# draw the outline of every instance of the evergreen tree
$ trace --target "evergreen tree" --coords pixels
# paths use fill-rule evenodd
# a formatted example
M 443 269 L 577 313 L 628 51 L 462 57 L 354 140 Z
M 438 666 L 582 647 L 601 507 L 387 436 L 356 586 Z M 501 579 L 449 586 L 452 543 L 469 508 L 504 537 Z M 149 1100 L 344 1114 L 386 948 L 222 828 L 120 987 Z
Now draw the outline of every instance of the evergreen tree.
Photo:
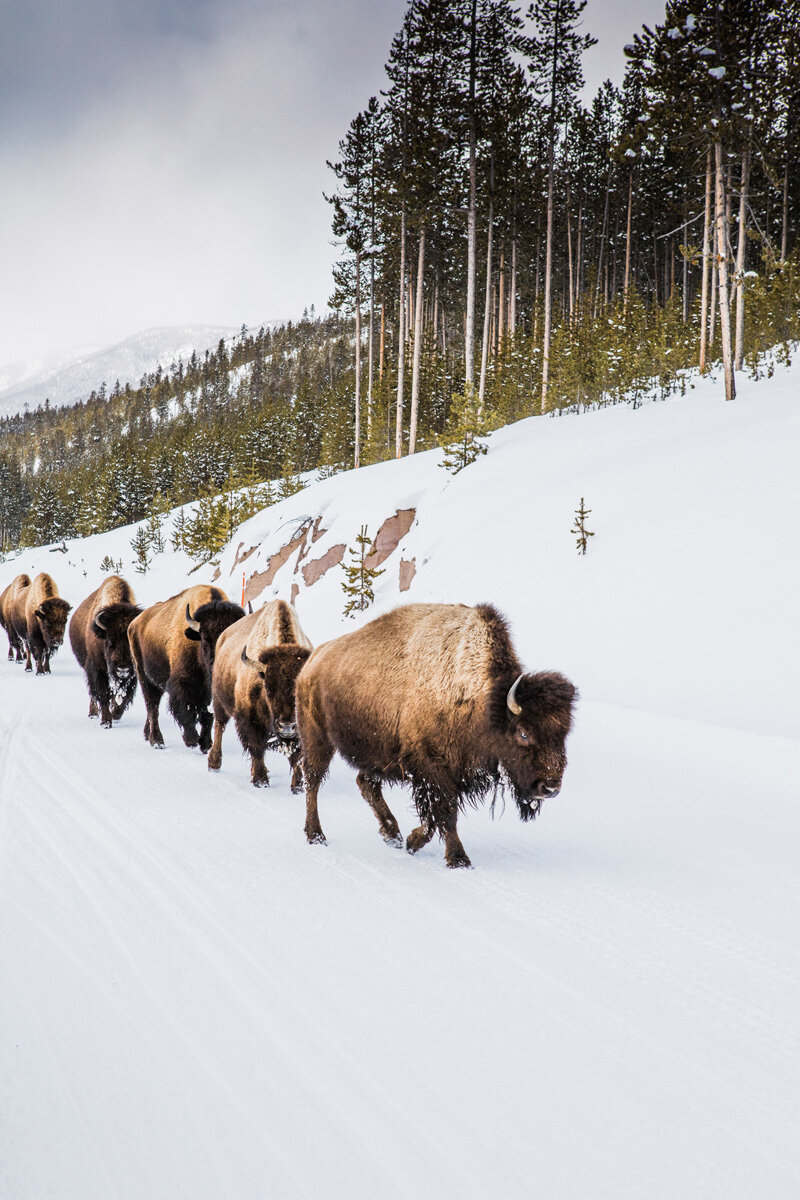
M 343 612 L 343 616 L 351 616 L 368 608 L 374 601 L 373 585 L 375 580 L 384 573 L 383 569 L 367 566 L 367 560 L 372 550 L 372 543 L 367 531 L 367 526 L 363 524 L 355 540 L 355 545 L 347 550 L 352 562 L 342 564 L 345 578 L 341 585 L 347 599 Z

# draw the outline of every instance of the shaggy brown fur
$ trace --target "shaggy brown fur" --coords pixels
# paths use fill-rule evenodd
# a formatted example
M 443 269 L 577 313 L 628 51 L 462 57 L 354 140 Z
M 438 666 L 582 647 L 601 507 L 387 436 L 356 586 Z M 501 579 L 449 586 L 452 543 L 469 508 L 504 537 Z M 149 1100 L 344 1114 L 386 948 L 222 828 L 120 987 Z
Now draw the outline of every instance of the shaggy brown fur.
M 86 675 L 90 698 L 89 717 L 100 715 L 102 727 L 111 728 L 114 720 L 118 720 L 132 701 L 136 690 L 136 677 L 127 634 L 128 627 L 133 619 L 141 613 L 130 585 L 118 575 L 111 575 L 76 608 L 69 625 L 69 636 L 74 654 Z
M 510 789 L 523 821 L 535 817 L 544 798 L 558 793 L 566 763 L 565 746 L 577 690 L 558 673 L 524 674 L 515 694 L 522 711 L 516 715 L 508 708 L 508 692 L 522 671 L 503 618 L 490 606 L 418 604 L 396 609 L 354 632 L 327 643 L 315 650 L 297 680 L 297 713 L 307 794 L 306 836 L 310 842 L 324 842 L 316 796 L 336 750 L 359 771 L 357 785 L 377 816 L 383 840 L 397 845 L 400 837 L 398 825 L 381 795 L 381 783 L 410 782 L 421 824 L 407 839 L 407 849 L 415 853 L 437 833 L 444 839 L 447 866 L 470 866 L 457 832 L 457 815 L 464 803 L 477 803 L 499 785 Z
M 13 616 L 14 607 L 17 602 L 17 594 L 20 589 L 30 587 L 31 581 L 30 576 L 26 574 L 20 574 L 5 588 L 0 596 L 0 623 L 7 633 L 9 642 L 8 659 L 20 662 L 25 658 L 25 652 L 24 641 L 14 625 Z M 24 604 L 20 607 L 21 623 L 24 624 Z
M 222 739 L 229 720 L 232 716 L 242 745 L 251 756 L 251 777 L 254 786 L 267 786 L 269 781 L 264 755 L 268 746 L 287 751 L 292 769 L 291 791 L 302 792 L 302 778 L 299 763 L 300 752 L 295 717 L 295 680 L 313 647 L 302 629 L 296 611 L 284 599 L 266 603 L 259 612 L 244 617 L 226 630 L 219 638 L 212 680 L 213 710 L 215 719 L 213 744 L 208 760 L 209 770 L 219 770 L 222 762 Z M 250 665 L 242 660 L 243 651 L 254 665 Z
M 29 587 L 20 587 L 17 592 L 13 612 L 14 625 L 27 650 L 26 671 L 32 670 L 32 658 L 36 663 L 36 675 L 50 674 L 50 660 L 63 643 L 68 613 L 72 606 L 59 595 L 55 582 L 49 574 L 42 572 L 37 575 Z
M 221 589 L 207 585 L 195 585 L 169 599 L 149 607 L 132 621 L 128 629 L 128 636 L 136 672 L 147 709 L 144 735 L 151 745 L 161 747 L 164 743 L 159 724 L 158 712 L 162 694 L 168 693 L 170 710 L 182 731 L 184 743 L 190 747 L 199 746 L 204 753 L 210 748 L 212 719 L 209 709 L 211 698 L 211 678 L 217 639 L 224 629 L 243 616 L 243 608 L 229 601 Z M 191 621 L 199 626 L 199 632 L 187 621 L 187 606 Z

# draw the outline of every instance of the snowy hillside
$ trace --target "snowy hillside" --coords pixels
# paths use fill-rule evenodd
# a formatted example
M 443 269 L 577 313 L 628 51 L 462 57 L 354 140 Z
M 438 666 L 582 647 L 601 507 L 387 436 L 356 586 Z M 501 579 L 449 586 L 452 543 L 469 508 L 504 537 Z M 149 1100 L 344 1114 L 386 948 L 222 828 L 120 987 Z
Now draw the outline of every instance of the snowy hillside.
M 181 357 L 185 363 L 195 350 L 201 357 L 206 349 L 216 349 L 220 339 L 228 339 L 239 333 L 238 329 L 220 326 L 159 327 L 141 332 L 114 345 L 102 348 L 87 348 L 71 355 L 35 362 L 11 364 L 0 368 L 0 416 L 22 411 L 26 402 L 32 410 L 49 398 L 51 406 L 58 407 L 86 398 L 104 383 L 110 392 L 118 379 L 121 385 L 138 385 L 143 375 L 155 370 L 159 364 L 166 370 Z
M 174 1197 L 476 1198 L 790 1200 L 800 1191 L 797 919 L 800 751 L 797 608 L 800 574 L 790 526 L 800 506 L 800 364 L 757 383 L 742 378 L 736 402 L 725 405 L 718 382 L 701 381 L 681 399 L 521 423 L 492 435 L 487 456 L 453 478 L 431 453 L 318 481 L 240 527 L 220 561 L 217 582 L 235 599 L 291 598 L 315 644 L 358 624 L 342 617 L 341 561 L 363 523 L 376 540 L 376 602 L 363 621 L 405 600 L 492 601 L 508 616 L 525 665 L 564 671 L 582 691 L 563 789 L 532 825 L 520 825 L 514 811 L 465 813 L 459 831 L 476 870 L 448 873 L 436 842 L 413 858 L 383 845 L 348 767 L 337 761 L 319 799 L 328 846 L 305 845 L 303 798 L 290 795 L 286 760 L 268 761 L 273 786 L 256 792 L 230 726 L 220 776 L 210 777 L 200 751 L 187 750 L 163 705 L 164 753 L 144 745 L 141 696 L 112 733 L 87 720 L 84 682 L 68 649 L 41 680 L 0 656 L 0 1023 L 3 1129 L 0 1193 L 16 1200 Z M 21 571 L 49 570 L 74 605 L 99 583 L 102 557 L 118 558 L 144 604 L 213 575 L 168 551 L 144 577 L 133 573 L 129 529 L 23 553 L 0 565 L 0 588 Z M 594 537 L 581 558 L 569 527 L 584 496 Z M 413 827 L 406 794 L 387 794 L 404 835 Z

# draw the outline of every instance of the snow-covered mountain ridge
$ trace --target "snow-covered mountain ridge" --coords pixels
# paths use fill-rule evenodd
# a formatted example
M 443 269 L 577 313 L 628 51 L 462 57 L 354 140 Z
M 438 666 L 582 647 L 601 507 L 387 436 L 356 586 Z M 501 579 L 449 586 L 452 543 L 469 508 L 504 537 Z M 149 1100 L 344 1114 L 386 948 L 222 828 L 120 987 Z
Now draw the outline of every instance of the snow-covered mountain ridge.
M 532 824 L 520 825 L 511 806 L 465 812 L 458 826 L 476 870 L 446 872 L 436 842 L 413 857 L 384 846 L 348 766 L 337 760 L 319 795 L 327 846 L 305 844 L 303 798 L 290 795 L 286 761 L 272 755 L 270 788 L 254 791 L 231 724 L 219 776 L 181 738 L 162 704 L 163 752 L 143 743 L 141 696 L 111 733 L 88 720 L 84 680 L 67 648 L 54 661 L 52 677 L 34 678 L 0 654 L 0 1055 L 13 1071 L 14 1101 L 5 1105 L 0 1194 L 23 1200 L 55 1195 L 134 1200 L 163 1195 L 406 1200 L 409 1196 L 659 1200 L 796 1200 L 800 1169 L 794 1114 L 800 1106 L 800 1049 L 796 1038 L 800 727 L 797 692 L 799 563 L 788 540 L 800 500 L 800 363 L 757 382 L 743 379 L 730 405 L 712 379 L 663 402 L 522 422 L 492 434 L 487 455 L 453 478 L 433 452 L 324 479 L 259 513 L 238 529 L 219 561 L 218 580 L 232 598 L 293 597 L 306 633 L 318 644 L 403 601 L 494 602 L 506 615 L 526 667 L 563 670 L 582 691 L 562 791 Z M 114 559 L 146 605 L 215 574 L 167 550 L 144 576 L 133 571 L 132 526 L 60 546 L 29 549 L 0 564 L 0 588 L 20 571 L 48 570 L 74 605 L 98 585 L 103 557 Z M 375 605 L 356 620 L 344 619 L 340 559 L 365 523 L 382 558 Z M 580 557 L 570 527 L 583 496 L 593 537 Z M 404 788 L 386 795 L 405 835 L 415 824 Z
M 181 358 L 185 363 L 195 350 L 201 358 L 206 350 L 215 350 L 220 340 L 229 340 L 241 331 L 233 327 L 197 325 L 153 328 L 136 334 L 110 346 L 86 348 L 73 353 L 32 362 L 12 364 L 0 368 L 0 415 L 21 412 L 26 404 L 32 410 L 49 399 L 51 406 L 58 407 L 86 399 L 104 383 L 110 393 L 116 382 L 137 386 L 144 375 L 155 370 L 160 364 L 166 371 Z

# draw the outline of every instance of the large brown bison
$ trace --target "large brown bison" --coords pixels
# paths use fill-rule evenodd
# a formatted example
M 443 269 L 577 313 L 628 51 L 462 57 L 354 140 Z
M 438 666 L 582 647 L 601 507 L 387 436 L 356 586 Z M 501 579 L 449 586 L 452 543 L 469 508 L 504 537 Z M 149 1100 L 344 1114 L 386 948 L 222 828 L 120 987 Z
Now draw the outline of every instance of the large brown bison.
M 295 714 L 295 680 L 313 648 L 301 626 L 296 610 L 283 599 L 266 603 L 259 612 L 245 616 L 222 633 L 217 644 L 212 683 L 214 738 L 208 761 L 209 770 L 219 770 L 222 762 L 222 739 L 229 720 L 233 718 L 243 748 L 251 755 L 251 781 L 255 787 L 267 786 L 270 780 L 263 756 L 269 745 L 288 753 L 292 771 L 292 792 L 303 790 L 299 762 L 300 753 Z
M 76 608 L 69 625 L 69 636 L 74 654 L 85 673 L 90 697 L 89 717 L 100 715 L 102 727 L 111 728 L 114 720 L 118 720 L 133 700 L 136 688 L 136 677 L 127 632 L 131 621 L 142 612 L 128 583 L 118 575 L 111 575 Z
M 25 651 L 23 639 L 17 631 L 13 621 L 13 613 L 18 591 L 22 588 L 29 588 L 31 583 L 30 576 L 24 573 L 15 577 L 0 595 L 0 623 L 6 631 L 9 642 L 8 659 L 20 662 L 25 658 Z M 24 604 L 20 610 L 24 619 Z
M 397 823 L 382 795 L 381 784 L 409 781 L 421 824 L 408 837 L 406 848 L 415 853 L 438 832 L 444 841 L 446 863 L 451 868 L 471 865 L 457 833 L 457 815 L 465 803 L 476 803 L 498 787 L 509 788 L 523 820 L 535 818 L 544 799 L 558 793 L 566 763 L 565 745 L 577 690 L 563 675 L 551 672 L 523 673 L 504 620 L 492 606 L 417 604 L 397 609 L 315 650 L 297 680 L 297 714 L 307 795 L 306 834 L 309 842 L 325 842 L 318 815 L 317 794 L 336 750 L 358 770 L 358 787 L 377 817 L 384 841 L 402 845 Z
M 244 609 L 230 601 L 221 589 L 208 585 L 195 585 L 167 600 L 151 605 L 132 621 L 128 629 L 128 636 L 135 667 L 147 710 L 144 735 L 152 746 L 162 747 L 165 743 L 159 726 L 158 709 L 165 690 L 169 696 L 169 708 L 182 731 L 184 743 L 189 747 L 199 746 L 204 753 L 210 748 L 212 721 L 209 705 L 211 700 L 211 679 L 217 639 L 224 629 L 244 616 Z
M 50 674 L 50 660 L 63 643 L 68 613 L 72 606 L 58 594 L 57 586 L 49 574 L 42 572 L 35 576 L 31 585 L 18 587 L 12 605 L 12 619 L 16 632 L 24 644 L 27 654 L 25 671 L 32 671 L 32 658 L 36 663 L 36 675 Z

